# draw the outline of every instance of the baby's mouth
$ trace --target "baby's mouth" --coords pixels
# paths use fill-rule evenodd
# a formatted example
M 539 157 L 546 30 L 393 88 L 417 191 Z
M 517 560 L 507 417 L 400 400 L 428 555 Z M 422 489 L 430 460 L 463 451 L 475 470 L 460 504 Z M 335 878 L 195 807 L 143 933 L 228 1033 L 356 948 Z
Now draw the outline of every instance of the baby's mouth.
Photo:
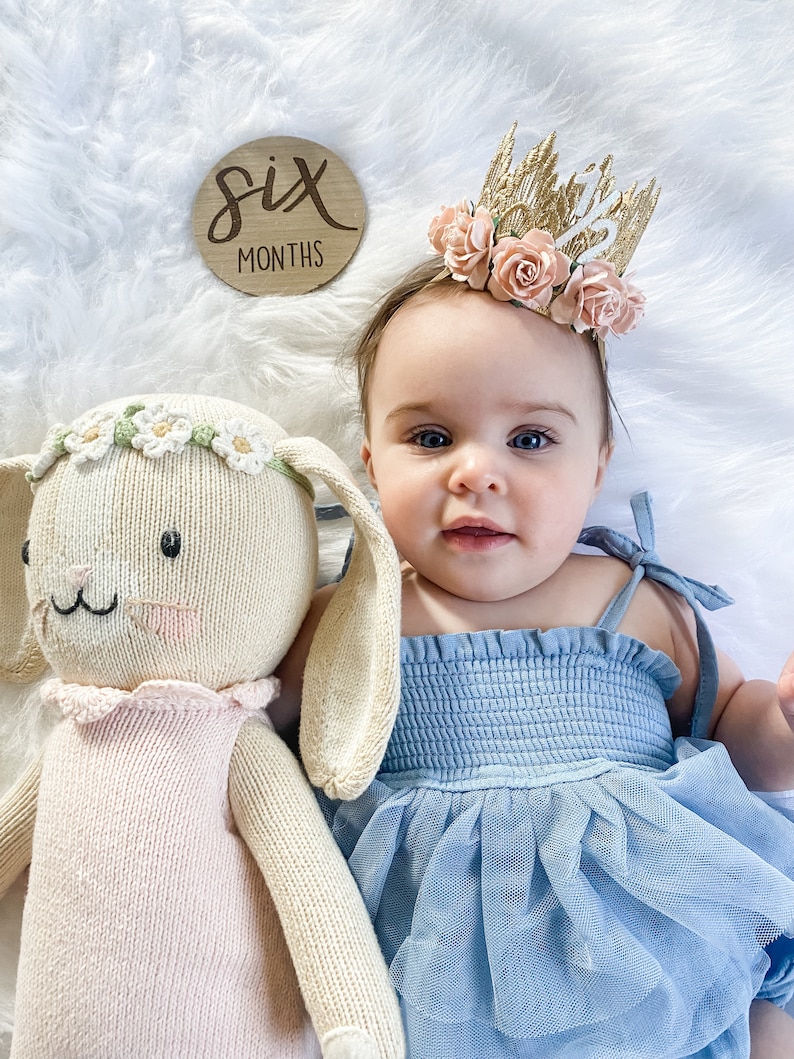
M 466 535 L 476 537 L 494 536 L 503 535 L 502 531 L 497 530 L 482 526 L 462 526 L 445 532 L 449 533 Z
M 514 539 L 514 535 L 505 531 L 500 527 L 491 523 L 485 524 L 460 522 L 460 524 L 453 524 L 448 528 L 442 531 L 442 536 L 445 541 L 466 551 L 483 551 L 502 546 L 508 543 Z

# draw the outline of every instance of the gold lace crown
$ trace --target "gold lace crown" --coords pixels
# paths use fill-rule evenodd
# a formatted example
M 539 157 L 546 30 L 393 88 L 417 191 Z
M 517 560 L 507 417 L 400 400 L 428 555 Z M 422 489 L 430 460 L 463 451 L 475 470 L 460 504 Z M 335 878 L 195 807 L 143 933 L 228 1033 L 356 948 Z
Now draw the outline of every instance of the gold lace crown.
M 521 238 L 529 229 L 542 229 L 552 234 L 557 249 L 579 265 L 595 258 L 612 262 L 618 275 L 623 275 L 656 206 L 661 191 L 654 178 L 640 191 L 636 181 L 625 191 L 617 191 L 612 171 L 613 155 L 609 155 L 597 166 L 593 162 L 581 173 L 575 173 L 562 185 L 557 172 L 558 154 L 554 149 L 556 133 L 552 133 L 530 150 L 514 170 L 510 172 L 517 125 L 515 121 L 502 140 L 488 170 L 477 205 L 498 219 L 499 234 L 511 233 Z
M 558 154 L 554 150 L 555 132 L 529 151 L 512 172 L 511 168 L 516 122 L 502 140 L 491 163 L 477 205 L 470 205 L 465 199 L 434 217 L 427 232 L 432 249 L 443 256 L 447 275 L 500 300 L 531 309 L 579 332 L 588 331 L 598 340 L 632 331 L 644 314 L 645 296 L 623 275 L 660 197 L 654 179 L 639 192 L 635 183 L 623 193 L 615 188 L 611 155 L 561 184 L 557 171 Z

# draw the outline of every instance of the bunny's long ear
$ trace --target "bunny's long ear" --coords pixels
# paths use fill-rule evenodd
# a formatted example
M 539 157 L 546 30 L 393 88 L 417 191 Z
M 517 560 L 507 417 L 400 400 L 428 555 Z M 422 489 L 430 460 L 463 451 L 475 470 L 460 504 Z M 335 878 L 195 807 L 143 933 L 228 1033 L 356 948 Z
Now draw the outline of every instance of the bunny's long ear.
M 356 540 L 348 569 L 323 615 L 314 636 L 304 674 L 300 742 L 302 759 L 310 781 L 334 798 L 353 799 L 365 789 L 379 768 L 394 722 L 399 701 L 400 575 L 398 555 L 381 521 L 352 479 L 346 465 L 328 448 L 314 438 L 292 438 L 278 443 L 275 454 L 300 472 L 319 476 L 337 497 L 353 519 Z
M 33 457 L 21 456 L 0 462 L 0 679 L 23 683 L 33 682 L 45 669 L 46 663 L 35 636 L 26 594 L 22 546 L 25 541 L 33 500 L 31 489 L 25 475 L 30 468 Z

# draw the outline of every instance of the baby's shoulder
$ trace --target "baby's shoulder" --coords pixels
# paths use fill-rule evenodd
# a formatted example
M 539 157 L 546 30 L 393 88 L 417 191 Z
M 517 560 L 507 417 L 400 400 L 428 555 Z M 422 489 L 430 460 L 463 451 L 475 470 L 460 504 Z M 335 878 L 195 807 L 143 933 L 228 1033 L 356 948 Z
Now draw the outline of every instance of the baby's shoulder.
M 625 614 L 616 630 L 670 657 L 681 673 L 681 683 L 668 704 L 673 730 L 678 734 L 687 731 L 699 678 L 699 656 L 695 618 L 691 606 L 683 597 L 673 590 L 645 576 L 637 585 Z M 593 586 L 596 597 L 600 591 L 610 599 L 617 595 L 631 576 L 631 569 L 624 561 L 615 558 L 596 556 L 580 556 L 583 562 L 575 564 L 585 573 L 585 581 Z M 593 605 L 597 610 L 598 604 L 594 598 Z
M 678 593 L 646 576 L 636 586 L 624 617 L 618 626 L 618 630 L 672 656 L 681 639 L 690 640 L 695 631 L 694 616 L 690 606 Z M 580 604 L 593 616 L 589 624 L 596 624 L 611 602 L 621 591 L 632 576 L 632 570 L 624 560 L 608 556 L 573 553 L 567 563 L 567 582 L 572 596 L 577 595 Z
M 549 602 L 559 607 L 561 620 L 557 624 L 576 625 L 596 625 L 611 602 L 630 578 L 631 571 L 627 564 L 619 559 L 603 555 L 572 553 L 549 584 Z

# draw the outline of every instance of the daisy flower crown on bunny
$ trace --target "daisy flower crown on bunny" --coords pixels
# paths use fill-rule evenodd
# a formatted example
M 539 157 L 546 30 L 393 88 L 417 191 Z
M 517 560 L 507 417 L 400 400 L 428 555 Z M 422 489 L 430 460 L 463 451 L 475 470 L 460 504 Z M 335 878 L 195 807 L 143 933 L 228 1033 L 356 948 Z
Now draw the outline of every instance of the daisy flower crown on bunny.
M 268 468 L 288 477 L 313 498 L 314 490 L 308 479 L 274 454 L 273 445 L 258 426 L 241 419 L 224 420 L 216 423 L 198 422 L 182 409 L 158 402 L 150 405 L 133 403 L 121 413 L 111 410 L 93 410 L 68 427 L 59 425 L 51 428 L 26 478 L 34 487 L 61 457 L 69 455 L 74 463 L 91 463 L 100 460 L 115 447 L 136 450 L 149 459 L 159 459 L 169 455 L 177 455 L 190 446 L 212 450 L 232 470 L 255 476 Z
M 555 132 L 529 151 L 511 173 L 516 123 L 503 138 L 491 163 L 477 205 L 462 200 L 457 206 L 444 207 L 431 223 L 427 234 L 433 249 L 444 257 L 444 273 L 476 290 L 487 290 L 492 296 L 538 312 L 578 332 L 591 331 L 603 352 L 603 341 L 608 334 L 622 335 L 635 327 L 644 314 L 645 297 L 624 273 L 660 196 L 654 180 L 638 192 L 636 182 L 623 193 L 615 189 L 611 155 L 562 183 L 557 173 L 558 154 L 554 150 Z

